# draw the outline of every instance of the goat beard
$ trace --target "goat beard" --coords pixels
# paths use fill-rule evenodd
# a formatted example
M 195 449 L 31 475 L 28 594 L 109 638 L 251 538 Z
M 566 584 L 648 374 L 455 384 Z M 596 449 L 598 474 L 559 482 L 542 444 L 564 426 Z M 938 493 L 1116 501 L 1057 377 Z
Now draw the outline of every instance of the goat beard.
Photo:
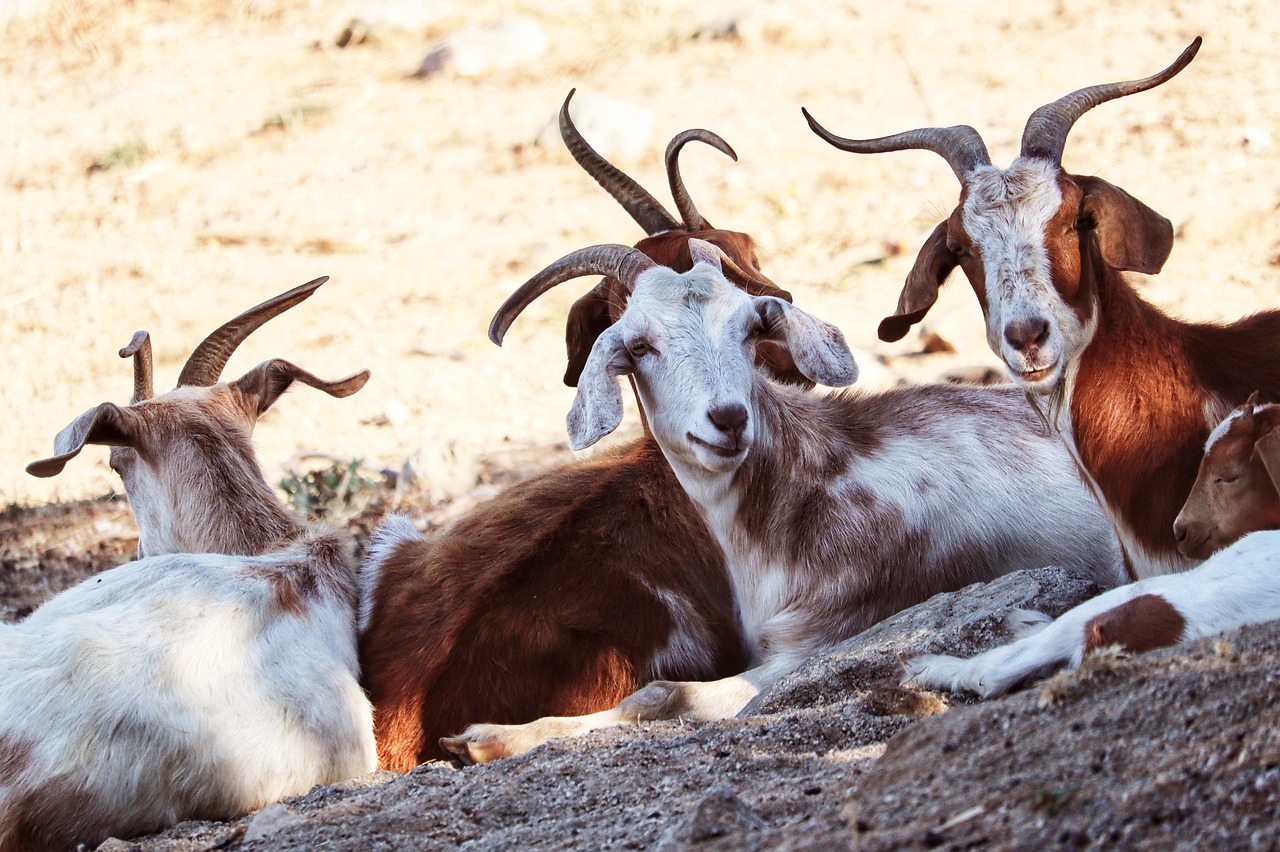
M 1066 400 L 1066 380 L 1059 380 L 1047 393 L 1037 394 L 1029 391 L 1025 391 L 1025 396 L 1030 406 L 1036 414 L 1047 433 L 1052 434 L 1061 432 L 1062 415 Z

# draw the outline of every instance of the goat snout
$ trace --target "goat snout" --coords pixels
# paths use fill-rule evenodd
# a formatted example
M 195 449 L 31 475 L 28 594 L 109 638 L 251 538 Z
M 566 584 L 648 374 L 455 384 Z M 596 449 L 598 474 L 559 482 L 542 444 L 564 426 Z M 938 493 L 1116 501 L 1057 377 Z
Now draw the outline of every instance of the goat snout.
M 1048 320 L 1040 317 L 1034 317 L 1010 322 L 1005 326 L 1004 333 L 1005 339 L 1014 350 L 1026 354 L 1030 354 L 1043 345 L 1048 339 L 1050 332 L 1050 326 Z
M 740 403 L 729 403 L 713 406 L 708 409 L 707 415 L 712 424 L 723 433 L 736 439 L 741 436 L 748 422 L 749 415 L 745 406 Z

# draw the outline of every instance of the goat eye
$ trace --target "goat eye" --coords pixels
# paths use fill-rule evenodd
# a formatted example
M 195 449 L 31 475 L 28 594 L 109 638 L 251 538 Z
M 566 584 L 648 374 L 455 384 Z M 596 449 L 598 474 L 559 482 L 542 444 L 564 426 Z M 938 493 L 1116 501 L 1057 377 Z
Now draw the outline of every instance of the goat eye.
M 632 341 L 627 344 L 627 351 L 634 357 L 641 357 L 649 353 L 651 350 L 650 344 L 646 341 L 642 339 L 638 339 Z
M 1239 479 L 1239 475 L 1230 475 L 1228 476 L 1218 476 L 1214 478 L 1215 483 L 1225 485 L 1229 485 L 1234 483 Z

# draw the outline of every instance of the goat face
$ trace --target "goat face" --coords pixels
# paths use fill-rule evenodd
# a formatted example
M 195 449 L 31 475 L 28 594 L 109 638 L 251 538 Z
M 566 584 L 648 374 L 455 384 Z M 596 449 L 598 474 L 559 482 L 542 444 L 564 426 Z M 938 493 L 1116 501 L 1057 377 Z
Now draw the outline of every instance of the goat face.
M 900 296 L 898 313 L 881 322 L 881 338 L 897 340 L 936 302 L 939 288 L 957 265 L 966 274 L 984 312 L 989 346 L 1001 358 L 1016 381 L 1032 393 L 1045 394 L 1058 387 L 1068 368 L 1089 345 L 1097 326 L 1099 292 L 1096 284 L 1106 268 L 1156 273 L 1173 245 L 1171 223 L 1131 196 L 1101 179 L 1067 174 L 1055 163 L 1039 157 L 1020 157 L 1005 171 L 986 164 L 968 173 L 958 208 L 932 234 L 921 251 Z
M 719 251 L 706 242 L 690 240 L 696 265 L 685 274 L 657 265 L 637 275 L 626 308 L 618 319 L 592 346 L 567 423 L 575 450 L 591 445 L 619 425 L 623 408 L 616 376 L 632 375 L 654 434 L 666 453 L 683 463 L 715 473 L 730 472 L 743 462 L 757 437 L 752 411 L 757 347 L 765 340 L 784 347 L 807 379 L 835 387 L 853 383 L 858 370 L 839 330 L 775 297 L 750 295 L 728 283 L 721 268 Z
M 1255 394 L 1246 404 L 1237 408 L 1212 431 L 1195 483 L 1174 524 L 1174 532 L 1179 551 L 1186 557 L 1203 559 L 1249 533 L 1280 528 L 1280 405 L 1257 405 Z

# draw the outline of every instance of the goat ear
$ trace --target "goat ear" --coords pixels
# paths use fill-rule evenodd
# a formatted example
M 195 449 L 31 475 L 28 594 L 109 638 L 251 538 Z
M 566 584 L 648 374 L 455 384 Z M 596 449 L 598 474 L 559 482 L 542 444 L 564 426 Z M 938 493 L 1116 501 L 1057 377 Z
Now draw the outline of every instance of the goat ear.
M 770 297 L 757 297 L 755 303 L 769 337 L 785 344 L 796 366 L 805 376 L 819 384 L 831 387 L 843 387 L 854 383 L 858 376 L 858 368 L 841 331 L 834 326 L 818 319 L 785 301 Z
M 1103 260 L 1111 267 L 1124 271 L 1136 271 L 1148 274 L 1158 273 L 1171 252 L 1173 241 L 1173 230 L 1171 222 L 1123 190 L 1099 178 L 1071 176 L 1084 192 L 1080 211 L 1096 223 L 1096 233 Z
M 723 275 L 723 269 L 721 258 L 721 248 L 708 241 L 695 238 L 690 238 L 687 243 L 693 267 L 700 263 L 709 264 Z
M 66 463 L 80 452 L 86 444 L 93 444 L 113 446 L 134 446 L 138 432 L 137 415 L 112 403 L 104 403 L 85 412 L 55 436 L 55 455 L 29 464 L 26 469 L 29 474 L 43 478 L 55 476 L 62 471 Z
M 1280 426 L 1263 435 L 1255 442 L 1253 454 L 1260 460 L 1272 481 L 1276 490 L 1280 493 Z
M 371 376 L 367 369 L 332 382 L 323 380 L 283 359 L 272 359 L 262 363 L 230 384 L 245 396 L 253 407 L 255 416 L 262 416 L 296 380 L 338 398 L 344 398 L 353 394 L 362 388 Z
M 631 366 L 626 356 L 620 333 L 612 325 L 597 338 L 580 376 L 574 401 L 566 418 L 566 425 L 573 450 L 585 449 L 616 429 L 622 419 L 623 401 L 617 377 L 631 372 Z
M 609 310 L 612 288 L 608 278 L 602 280 L 586 294 L 573 303 L 566 324 L 566 345 L 568 364 L 564 378 L 564 384 L 570 387 L 576 387 L 596 339 L 614 322 Z
M 904 337 L 910 328 L 921 320 L 937 300 L 940 287 L 958 264 L 958 259 L 948 248 L 946 243 L 947 221 L 943 220 L 929 235 L 906 279 L 895 314 L 882 320 L 878 328 L 878 337 L 887 343 L 897 341 Z

